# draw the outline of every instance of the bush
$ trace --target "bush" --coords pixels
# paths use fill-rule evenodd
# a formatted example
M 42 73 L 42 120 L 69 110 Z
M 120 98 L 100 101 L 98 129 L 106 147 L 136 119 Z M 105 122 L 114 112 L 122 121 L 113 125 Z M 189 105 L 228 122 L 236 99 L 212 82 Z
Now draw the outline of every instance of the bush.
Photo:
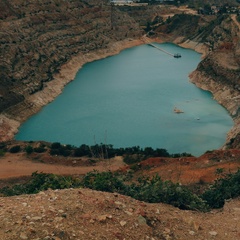
M 157 203 L 161 202 L 170 204 L 181 209 L 197 210 L 202 211 L 207 211 L 211 208 L 218 208 L 223 207 L 225 199 L 234 198 L 240 196 L 240 169 L 234 174 L 228 174 L 223 178 L 216 180 L 214 184 L 206 191 L 202 195 L 198 196 L 190 191 L 187 187 L 176 184 L 169 181 L 164 181 L 157 175 L 152 178 L 140 177 L 136 183 L 128 184 L 124 183 L 124 176 L 116 173 L 108 172 L 104 172 L 100 173 L 96 171 L 91 172 L 86 174 L 81 181 L 77 178 L 58 176 L 53 174 L 37 173 L 38 172 L 33 173 L 30 181 L 24 184 L 7 187 L 0 189 L 0 193 L 9 196 L 15 195 L 36 193 L 40 191 L 47 190 L 48 188 L 55 189 L 70 188 L 83 186 L 89 188 L 100 191 L 115 192 L 127 195 L 139 200 L 153 203 Z
M 237 20 L 240 24 L 240 15 L 237 16 Z
M 224 206 L 224 203 L 226 199 L 234 198 L 240 196 L 240 169 L 234 174 L 225 174 L 224 178 L 220 178 L 215 181 L 213 185 L 211 185 L 209 189 L 203 193 L 201 197 L 206 201 L 211 208 L 220 208 Z
M 11 147 L 9 150 L 10 153 L 18 153 L 21 149 L 22 148 L 18 145 Z
M 87 173 L 83 179 L 82 184 L 85 187 L 100 191 L 114 192 L 125 193 L 125 189 L 126 187 L 124 183 L 113 174 L 115 173 L 109 172 L 104 172 L 100 173 L 96 171 L 92 171 L 94 172 Z
M 132 155 L 126 154 L 123 159 L 124 163 L 129 164 L 127 165 L 134 164 L 141 162 L 144 158 L 145 157 L 139 154 L 130 154 Z
M 67 149 L 66 149 L 63 147 L 62 147 L 58 149 L 51 149 L 50 152 L 51 155 L 61 155 L 65 157 L 69 156 L 71 153 L 71 151 Z
M 33 172 L 30 181 L 24 184 L 19 184 L 12 187 L 5 187 L 1 189 L 0 188 L 0 193 L 4 194 L 5 196 L 9 196 L 25 194 L 33 194 L 49 189 L 59 189 L 70 188 L 80 186 L 80 181 L 71 177 L 65 177 L 52 174 L 41 173 Z
M 59 150 L 57 149 L 51 149 L 50 152 L 51 155 L 59 155 Z
M 42 153 L 46 151 L 47 150 L 43 147 L 45 146 L 39 146 L 41 147 L 34 148 L 34 152 L 38 153 Z
M 79 157 L 85 156 L 89 155 L 90 149 L 89 151 L 89 146 L 88 146 L 84 144 L 82 145 L 78 148 L 77 147 L 74 151 L 74 156 Z
M 58 149 L 62 147 L 60 143 L 59 142 L 55 142 L 51 144 L 51 149 Z
M 2 149 L 0 149 L 0 157 L 4 156 L 5 155 L 5 151 Z
M 157 203 L 161 202 L 165 203 L 170 204 L 181 209 L 188 209 L 204 211 L 208 211 L 209 207 L 204 201 L 185 187 L 178 184 L 175 184 L 170 181 L 162 181 L 160 177 L 157 175 L 151 179 L 147 178 L 141 178 L 138 180 L 138 184 L 132 184 L 130 187 L 131 192 L 129 192 L 129 195 L 134 198 L 139 200 L 153 203 Z
M 25 150 L 27 154 L 31 154 L 33 151 L 33 147 L 29 145 L 25 147 Z
M 139 200 L 153 203 L 157 203 L 161 202 L 170 204 L 176 207 L 183 209 L 188 209 L 204 211 L 208 211 L 209 209 L 208 205 L 200 198 L 185 187 L 178 184 L 175 184 L 169 181 L 162 181 L 160 177 L 157 175 L 151 179 L 149 178 L 139 178 L 138 182 L 130 185 L 126 185 L 122 180 L 111 172 L 107 172 L 99 173 L 95 171 L 87 174 L 84 178 L 82 183 L 84 187 L 102 191 L 115 192 L 127 195 Z

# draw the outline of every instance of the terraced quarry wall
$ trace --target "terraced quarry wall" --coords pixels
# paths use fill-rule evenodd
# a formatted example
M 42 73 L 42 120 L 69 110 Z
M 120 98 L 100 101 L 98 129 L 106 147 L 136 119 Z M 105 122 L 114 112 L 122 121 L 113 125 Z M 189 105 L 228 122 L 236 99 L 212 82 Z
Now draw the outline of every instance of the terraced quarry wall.
M 49 0 L 37 1 L 12 0 L 14 1 L 3 0 L 0 4 L 2 10 L 0 14 L 1 35 L 0 78 L 0 140 L 6 140 L 11 139 L 21 123 L 55 98 L 69 81 L 73 80 L 77 71 L 84 63 L 115 54 L 127 47 L 142 44 L 140 37 L 145 34 L 144 30 L 151 32 L 151 37 L 159 41 L 169 41 L 204 52 L 204 58 L 195 72 L 190 75 L 192 81 L 201 88 L 212 91 L 216 99 L 226 108 L 235 120 L 235 127 L 229 135 L 228 146 L 239 147 L 239 112 L 240 100 L 239 96 L 240 86 L 240 47 L 239 24 L 235 15 L 207 16 L 183 14 L 180 9 L 163 8 L 158 6 L 140 7 L 135 8 L 110 6 L 109 1 L 102 0 L 78 1 Z

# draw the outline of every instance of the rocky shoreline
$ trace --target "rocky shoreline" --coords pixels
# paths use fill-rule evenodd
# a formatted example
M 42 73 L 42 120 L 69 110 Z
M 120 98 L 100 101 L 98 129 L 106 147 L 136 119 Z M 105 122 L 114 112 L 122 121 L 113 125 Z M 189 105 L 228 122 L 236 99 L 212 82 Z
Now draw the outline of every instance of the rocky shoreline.
M 112 44 L 106 49 L 102 49 L 93 51 L 86 54 L 81 53 L 75 56 L 69 61 L 65 64 L 61 66 L 59 73 L 54 75 L 52 81 L 47 82 L 43 90 L 36 93 L 27 97 L 24 101 L 18 104 L 11 107 L 1 114 L 0 115 L 0 141 L 7 141 L 12 140 L 17 132 L 20 125 L 30 117 L 40 111 L 42 107 L 46 105 L 52 101 L 60 94 L 61 94 L 64 88 L 69 82 L 73 81 L 77 73 L 81 68 L 84 64 L 115 55 L 119 53 L 125 49 L 144 44 L 141 39 L 127 39 L 125 40 L 116 42 Z M 18 115 L 15 114 L 17 111 Z
M 23 122 L 33 115 L 40 111 L 42 107 L 43 107 L 52 101 L 60 94 L 61 94 L 64 88 L 69 82 L 73 81 L 78 71 L 84 64 L 111 56 L 118 54 L 123 50 L 129 48 L 143 44 L 146 44 L 140 39 L 128 39 L 116 42 L 112 44 L 106 49 L 95 50 L 86 54 L 78 54 L 65 64 L 61 66 L 59 73 L 54 75 L 52 81 L 48 82 L 43 90 L 31 95 L 22 102 L 8 109 L 8 113 L 4 113 L 0 114 L 0 123 L 1 127 L 0 132 L 0 141 L 7 141 L 12 140 Z M 210 91 L 218 102 L 228 110 L 229 114 L 233 117 L 234 125 L 227 136 L 225 145 L 222 147 L 224 148 L 228 142 L 240 132 L 240 119 L 237 115 L 237 110 L 239 105 L 238 92 L 233 92 L 225 86 L 223 86 L 208 78 L 195 69 L 189 76 L 191 82 L 195 84 L 198 87 L 204 90 Z M 191 41 L 190 40 L 183 42 L 181 38 L 177 38 L 172 42 L 182 47 L 192 49 L 202 54 L 202 60 L 208 53 L 208 48 L 205 44 Z M 18 111 L 18 117 L 9 113 Z M 158 39 L 154 39 L 154 41 L 161 43 L 165 41 Z M 229 91 L 231 91 L 231 98 L 229 98 Z M 235 101 L 230 100 L 235 97 L 237 97 Z M 19 111 L 20 108 L 23 111 Z
M 225 146 L 230 142 L 232 138 L 236 137 L 240 130 L 240 118 L 238 115 L 238 109 L 240 105 L 239 91 L 235 91 L 227 86 L 220 83 L 218 83 L 200 71 L 196 69 L 191 73 L 189 74 L 190 82 L 194 83 L 197 87 L 207 91 L 210 91 L 213 95 L 214 99 L 228 111 L 234 122 L 234 125 L 227 135 L 225 144 L 223 145 L 223 149 L 227 147 Z M 208 46 L 191 41 L 187 41 L 179 45 L 185 48 L 190 48 L 198 52 L 203 54 L 202 59 L 206 57 L 208 53 Z
M 235 91 L 219 83 L 217 83 L 211 79 L 206 77 L 205 75 L 200 72 L 196 70 L 189 75 L 190 79 L 190 81 L 196 85 L 198 87 L 204 90 L 210 91 L 212 93 L 215 100 L 224 107 L 226 108 L 230 115 L 233 119 L 234 123 L 234 125 L 230 131 L 228 132 L 225 144 L 222 148 L 226 148 L 226 144 L 228 144 L 231 140 L 231 139 L 235 138 L 240 131 L 240 118 L 237 114 L 238 109 L 240 104 L 240 100 L 238 91 Z

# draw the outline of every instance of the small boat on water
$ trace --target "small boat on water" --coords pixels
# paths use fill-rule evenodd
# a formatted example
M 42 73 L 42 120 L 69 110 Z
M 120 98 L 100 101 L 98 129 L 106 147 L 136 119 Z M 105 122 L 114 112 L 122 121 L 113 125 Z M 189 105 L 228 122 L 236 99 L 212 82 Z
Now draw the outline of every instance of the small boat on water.
M 183 111 L 175 107 L 173 111 L 174 111 L 174 113 L 180 114 L 181 113 L 185 113 Z
M 181 58 L 181 54 L 177 53 L 175 55 L 174 53 L 174 58 Z

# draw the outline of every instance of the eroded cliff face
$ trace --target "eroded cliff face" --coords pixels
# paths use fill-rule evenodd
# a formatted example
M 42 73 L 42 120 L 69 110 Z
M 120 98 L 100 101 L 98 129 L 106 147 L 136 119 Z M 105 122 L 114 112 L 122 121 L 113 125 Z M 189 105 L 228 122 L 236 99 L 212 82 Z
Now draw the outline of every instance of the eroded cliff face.
M 215 26 L 211 34 L 206 37 L 205 42 L 209 49 L 210 53 L 200 63 L 195 71 L 190 76 L 191 80 L 199 87 L 211 91 L 213 94 L 215 99 L 226 108 L 234 119 L 235 125 L 228 135 L 226 146 L 237 148 L 240 147 L 240 96 L 240 26 L 236 19 L 236 14 L 231 16 L 225 16 L 219 24 Z
M 215 99 L 228 110 L 234 120 L 235 124 L 233 128 L 228 135 L 225 147 L 230 147 L 239 148 L 240 146 L 240 91 L 240 24 L 237 20 L 236 15 L 207 16 L 191 15 L 181 14 L 183 15 L 176 15 L 168 21 L 168 23 L 158 26 L 154 31 L 155 36 L 174 42 L 184 47 L 194 49 L 197 51 L 202 53 L 202 60 L 195 71 L 190 74 L 190 80 L 199 87 L 212 92 Z

